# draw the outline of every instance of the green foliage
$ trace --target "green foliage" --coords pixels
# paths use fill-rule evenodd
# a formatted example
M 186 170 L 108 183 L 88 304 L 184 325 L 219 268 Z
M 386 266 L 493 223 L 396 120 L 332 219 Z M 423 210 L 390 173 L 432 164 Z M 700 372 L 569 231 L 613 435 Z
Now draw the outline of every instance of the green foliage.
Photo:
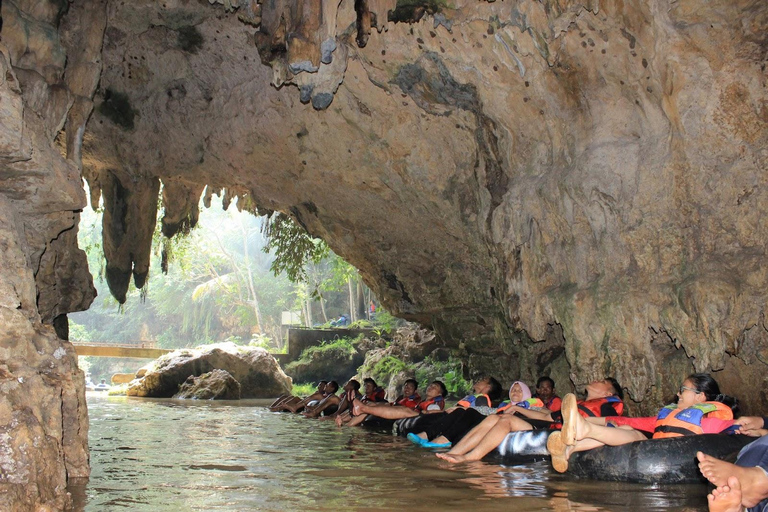
M 91 332 L 84 326 L 75 322 L 71 321 L 69 323 L 69 337 L 70 341 L 77 342 L 84 342 L 93 341 L 93 337 Z
M 435 360 L 429 357 L 425 358 L 418 366 L 416 373 L 416 379 L 421 385 L 425 385 L 434 380 L 440 380 L 444 382 L 450 395 L 463 394 L 471 387 L 471 383 L 463 378 L 462 367 L 462 361 L 452 356 L 447 360 L 443 361 Z
M 362 375 L 370 376 L 379 383 L 386 383 L 390 381 L 391 376 L 401 372 L 406 372 L 410 373 L 416 370 L 413 363 L 403 361 L 393 356 L 386 356 L 370 366 L 364 364 L 359 368 L 358 373 Z
M 363 338 L 362 334 L 355 338 L 343 337 L 330 341 L 325 341 L 321 343 L 321 345 L 309 347 L 303 351 L 299 359 L 302 360 L 311 360 L 317 357 L 330 352 L 341 352 L 346 354 L 353 355 L 356 351 L 356 346 Z
M 375 328 L 387 333 L 394 332 L 400 325 L 404 323 L 404 320 L 393 316 L 385 310 L 379 309 L 375 314 L 373 322 Z
M 317 387 L 316 383 L 304 383 L 302 384 L 294 384 L 291 393 L 296 396 L 305 397 L 310 395 L 317 391 Z
M 274 251 L 275 258 L 270 267 L 275 276 L 285 273 L 290 281 L 295 283 L 306 282 L 307 278 L 306 266 L 310 263 L 318 263 L 329 254 L 329 247 L 320 239 L 311 237 L 304 228 L 299 225 L 286 215 L 281 213 L 275 213 L 264 226 L 264 233 L 267 238 L 267 243 L 263 250 L 268 253 Z

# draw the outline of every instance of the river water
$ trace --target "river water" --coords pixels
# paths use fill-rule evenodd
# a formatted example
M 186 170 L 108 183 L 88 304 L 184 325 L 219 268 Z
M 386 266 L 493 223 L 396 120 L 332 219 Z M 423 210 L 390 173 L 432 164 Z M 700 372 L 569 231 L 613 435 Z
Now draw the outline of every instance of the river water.
M 553 472 L 545 462 L 509 467 L 487 462 L 452 465 L 437 458 L 429 451 L 415 446 L 403 438 L 359 428 L 338 428 L 331 422 L 305 419 L 296 415 L 268 412 L 263 401 L 224 402 L 114 397 L 88 393 L 92 475 L 87 485 L 71 485 L 76 511 L 260 511 L 361 511 L 398 510 L 569 511 L 706 510 L 705 485 L 653 486 L 577 481 Z

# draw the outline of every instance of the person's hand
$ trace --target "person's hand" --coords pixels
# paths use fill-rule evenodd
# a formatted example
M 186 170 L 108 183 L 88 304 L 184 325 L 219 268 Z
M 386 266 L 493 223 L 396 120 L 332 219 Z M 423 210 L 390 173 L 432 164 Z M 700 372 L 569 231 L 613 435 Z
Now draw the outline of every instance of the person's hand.
M 341 427 L 343 424 L 341 416 L 336 416 L 335 420 L 335 424 L 339 427 Z
M 749 433 L 764 428 L 763 419 L 760 417 L 752 417 L 746 416 L 735 420 L 734 424 L 740 426 L 737 432 L 741 434 L 759 436 L 759 433 Z

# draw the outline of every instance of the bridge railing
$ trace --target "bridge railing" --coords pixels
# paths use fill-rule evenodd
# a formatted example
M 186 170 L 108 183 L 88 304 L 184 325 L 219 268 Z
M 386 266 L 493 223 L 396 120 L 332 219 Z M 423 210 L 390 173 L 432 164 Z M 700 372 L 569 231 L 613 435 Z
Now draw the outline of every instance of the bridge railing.
M 71 343 L 76 346 L 85 346 L 108 347 L 135 348 L 158 348 L 155 341 L 123 341 L 116 343 L 112 343 L 100 341 L 72 341 Z

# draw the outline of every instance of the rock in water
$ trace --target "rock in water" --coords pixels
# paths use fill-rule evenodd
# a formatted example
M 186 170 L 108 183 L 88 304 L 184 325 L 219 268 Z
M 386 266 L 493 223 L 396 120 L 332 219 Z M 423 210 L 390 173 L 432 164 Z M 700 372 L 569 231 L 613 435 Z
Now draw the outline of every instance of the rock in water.
M 204 346 L 193 349 L 181 349 L 165 355 L 151 364 L 142 378 L 134 381 L 127 389 L 127 395 L 145 397 L 173 397 L 190 376 L 199 376 L 217 369 L 227 371 L 240 385 L 240 398 L 265 398 L 277 396 L 289 392 L 292 387 L 292 380 L 282 370 L 274 357 L 262 348 L 238 346 L 230 342 Z
M 241 398 L 241 386 L 228 371 L 216 369 L 212 371 L 199 376 L 190 375 L 187 379 L 181 386 L 178 393 L 172 398 L 214 400 L 214 399 L 225 400 L 237 400 Z

